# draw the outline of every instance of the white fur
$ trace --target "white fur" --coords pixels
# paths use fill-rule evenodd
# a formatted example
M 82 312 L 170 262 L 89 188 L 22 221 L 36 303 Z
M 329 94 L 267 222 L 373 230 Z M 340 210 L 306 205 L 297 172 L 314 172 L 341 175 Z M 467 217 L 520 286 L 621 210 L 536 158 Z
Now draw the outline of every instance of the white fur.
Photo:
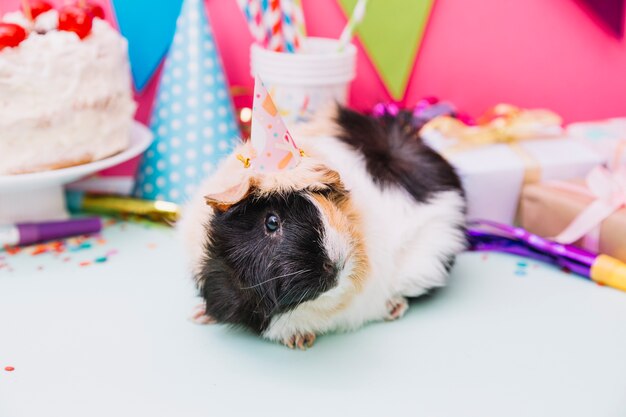
M 464 249 L 464 236 L 460 227 L 464 222 L 464 199 L 458 192 L 448 191 L 437 194 L 427 203 L 418 203 L 401 187 L 391 187 L 382 189 L 374 183 L 367 171 L 362 156 L 335 138 L 329 137 L 296 137 L 298 145 L 304 150 L 307 156 L 320 162 L 339 173 L 345 186 L 350 192 L 353 207 L 362 217 L 364 243 L 369 265 L 368 272 L 359 290 L 350 277 L 354 261 L 350 255 L 354 245 L 345 235 L 336 231 L 323 219 L 326 236 L 325 247 L 332 261 L 344 266 L 340 273 L 337 286 L 314 300 L 305 302 L 290 312 L 275 317 L 263 335 L 268 339 L 285 342 L 297 334 L 320 334 L 330 331 L 355 329 L 369 321 L 389 318 L 389 301 L 406 296 L 419 296 L 434 287 L 444 286 L 447 274 L 442 261 Z M 190 257 L 192 267 L 197 269 L 201 262 L 207 237 L 204 228 L 212 216 L 212 210 L 204 202 L 202 196 L 225 187 L 224 180 L 228 178 L 235 183 L 239 180 L 229 175 L 215 175 L 202 186 L 198 194 L 186 208 L 179 226 Z M 230 167 L 241 163 L 232 156 L 224 162 L 220 171 L 227 172 Z
M 439 193 L 429 203 L 418 204 L 403 188 L 393 187 L 382 190 L 373 181 L 367 172 L 361 156 L 333 137 L 318 137 L 309 139 L 300 138 L 299 145 L 310 155 L 323 161 L 328 167 L 337 171 L 350 193 L 354 207 L 362 216 L 366 250 L 371 265 L 363 290 L 354 297 L 348 306 L 330 317 L 318 314 L 328 306 L 339 303 L 352 284 L 349 280 L 350 268 L 349 261 L 339 279 L 339 286 L 314 300 L 303 303 L 291 312 L 275 317 L 264 335 L 268 339 L 282 341 L 297 333 L 322 333 L 335 330 L 349 330 L 357 328 L 366 322 L 385 319 L 389 314 L 387 302 L 397 296 L 419 296 L 431 288 L 443 286 L 447 275 L 442 261 L 452 254 L 460 252 L 464 247 L 464 236 L 459 226 L 464 223 L 463 209 L 465 204 L 463 197 L 458 192 L 450 191 Z M 330 233 L 329 237 L 336 242 L 328 242 L 327 247 L 345 247 L 336 234 Z

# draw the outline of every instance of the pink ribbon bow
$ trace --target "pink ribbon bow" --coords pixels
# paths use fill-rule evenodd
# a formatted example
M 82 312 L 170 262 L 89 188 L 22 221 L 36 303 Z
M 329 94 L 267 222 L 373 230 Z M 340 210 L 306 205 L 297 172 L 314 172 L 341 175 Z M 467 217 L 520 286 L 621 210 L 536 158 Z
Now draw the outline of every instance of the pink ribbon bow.
M 620 166 L 613 170 L 602 167 L 596 167 L 589 173 L 586 179 L 587 189 L 585 193 L 592 196 L 596 199 L 578 215 L 567 228 L 553 239 L 560 243 L 570 244 L 585 236 L 589 236 L 586 243 L 593 245 L 597 252 L 598 245 L 599 225 L 608 217 L 616 211 L 626 206 L 626 166 Z M 567 188 L 578 192 L 582 190 L 574 186 L 570 187 L 564 187 L 560 188 Z

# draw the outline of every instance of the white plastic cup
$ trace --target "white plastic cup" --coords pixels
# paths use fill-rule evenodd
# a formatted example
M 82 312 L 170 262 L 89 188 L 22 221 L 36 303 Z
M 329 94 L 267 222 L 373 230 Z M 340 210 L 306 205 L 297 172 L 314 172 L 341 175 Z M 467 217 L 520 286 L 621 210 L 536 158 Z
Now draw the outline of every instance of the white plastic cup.
M 336 39 L 308 37 L 304 41 L 298 53 L 287 53 L 270 51 L 256 44 L 251 45 L 251 74 L 253 78 L 258 74 L 263 81 L 285 121 L 290 124 L 309 120 L 315 112 L 330 102 L 334 101 L 346 105 L 348 96 L 350 84 L 356 74 L 356 48 L 352 43 L 339 52 L 339 43 Z

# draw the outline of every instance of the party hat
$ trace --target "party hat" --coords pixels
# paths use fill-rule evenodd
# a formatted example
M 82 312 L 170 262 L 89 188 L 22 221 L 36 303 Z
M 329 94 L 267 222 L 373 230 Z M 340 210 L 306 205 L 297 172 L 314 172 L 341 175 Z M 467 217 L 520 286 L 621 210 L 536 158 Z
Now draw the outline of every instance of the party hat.
M 302 153 L 295 143 L 267 90 L 257 75 L 255 82 L 252 114 L 251 141 L 254 153 L 248 161 L 251 168 L 260 172 L 273 172 L 294 168 L 300 161 Z
M 211 173 L 222 158 L 228 155 L 238 141 L 239 133 L 231 100 L 220 60 L 205 11 L 203 0 L 185 0 L 178 18 L 174 39 L 166 59 L 150 126 L 156 138 L 142 158 L 134 191 L 135 195 L 142 198 L 183 202 L 192 194 L 199 183 Z

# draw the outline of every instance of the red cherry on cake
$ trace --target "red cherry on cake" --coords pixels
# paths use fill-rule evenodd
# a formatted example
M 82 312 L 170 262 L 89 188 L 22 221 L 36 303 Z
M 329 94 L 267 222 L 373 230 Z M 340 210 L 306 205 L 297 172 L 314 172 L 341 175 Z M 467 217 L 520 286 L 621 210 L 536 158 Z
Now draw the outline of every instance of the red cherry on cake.
M 10 23 L 0 23 L 0 50 L 6 47 L 14 47 L 19 45 L 27 36 L 25 29 L 20 26 L 16 24 Z
M 31 0 L 27 2 L 30 6 L 30 12 L 33 19 L 37 18 L 37 16 L 50 10 L 53 8 L 51 4 L 46 1 L 40 0 Z M 22 11 L 24 11 L 24 7 L 22 5 Z
M 88 14 L 85 10 L 77 6 L 65 6 L 59 10 L 59 22 L 58 29 L 62 31 L 68 31 L 76 33 L 83 40 L 91 31 L 93 17 Z
M 104 9 L 98 4 L 90 2 L 87 2 L 83 8 L 90 16 L 94 18 L 97 17 L 104 20 L 105 16 Z

